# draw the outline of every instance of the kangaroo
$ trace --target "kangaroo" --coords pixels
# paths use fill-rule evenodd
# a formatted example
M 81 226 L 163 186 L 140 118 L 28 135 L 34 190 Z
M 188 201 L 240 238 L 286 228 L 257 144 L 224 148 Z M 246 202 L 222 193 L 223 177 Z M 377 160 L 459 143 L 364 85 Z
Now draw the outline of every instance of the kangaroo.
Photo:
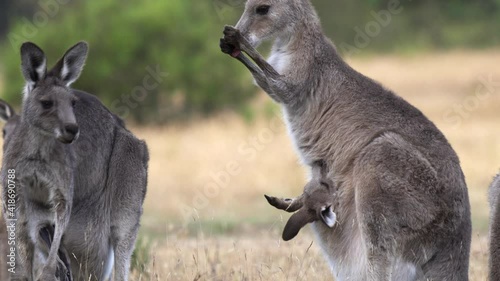
M 249 0 L 241 17 L 235 27 L 226 26 L 220 44 L 221 50 L 246 66 L 259 86 L 274 100 L 282 106 L 289 133 L 302 162 L 311 168 L 317 162 L 325 163 L 326 175 L 337 191 L 327 203 L 335 202 L 336 223 L 333 229 L 319 220 L 311 223 L 336 280 L 468 280 L 468 267 L 471 236 L 470 208 L 467 188 L 457 155 L 437 127 L 417 109 L 376 82 L 354 70 L 342 60 L 333 44 L 324 34 L 314 8 L 309 0 Z M 255 49 L 264 40 L 275 40 L 267 62 Z M 306 196 L 306 200 L 315 201 L 316 197 Z M 314 206 L 314 202 L 306 202 L 305 206 Z M 324 185 L 316 185 L 320 190 Z
M 10 137 L 15 129 L 19 123 L 20 119 L 20 117 L 15 111 L 11 105 L 4 101 L 5 100 L 0 99 L 0 120 L 4 122 L 5 124 L 2 131 L 3 142 L 4 140 L 3 148 L 4 150 L 11 138 Z
M 114 280 L 128 280 L 131 256 L 133 251 L 138 230 L 147 183 L 147 169 L 149 158 L 146 144 L 136 138 L 126 129 L 122 120 L 112 113 L 93 95 L 69 87 L 77 79 L 83 67 L 87 51 L 87 43 L 81 42 L 68 50 L 63 57 L 50 71 L 46 71 L 46 60 L 42 50 L 32 43 L 25 43 L 21 48 L 22 66 L 26 82 L 21 120 L 6 143 L 2 172 L 4 187 L 7 170 L 14 166 L 16 154 L 27 154 L 19 149 L 23 133 L 23 123 L 42 126 L 40 135 L 67 150 L 73 150 L 73 160 L 74 188 L 71 212 L 62 241 L 63 249 L 67 250 L 71 259 L 71 270 L 74 280 L 109 280 L 114 268 Z M 63 107 L 75 117 L 79 137 L 68 144 L 57 144 L 57 138 L 67 141 L 60 130 L 49 126 L 58 126 L 61 122 L 47 122 L 46 118 L 51 115 L 56 121 L 60 118 L 58 113 Z M 22 266 L 22 280 L 33 280 L 29 268 L 34 266 L 29 260 L 40 262 L 40 255 L 28 258 L 21 250 Z M 26 108 L 29 101 L 33 101 L 31 105 L 39 115 L 30 117 Z M 47 225 L 48 232 L 38 238 L 51 237 L 51 225 Z M 52 247 L 58 231 L 55 224 Z M 16 168 L 19 177 L 25 168 Z M 51 102 L 51 109 L 46 109 L 47 101 Z M 50 160 L 41 164 L 53 165 Z M 54 280 L 54 275 L 50 278 L 39 280 Z M 17 197 L 23 197 L 24 193 L 19 193 Z M 57 175 L 51 175 L 51 181 Z M 32 150 L 38 149 L 34 145 Z M 54 171 L 61 173 L 60 169 Z
M 490 248 L 489 271 L 490 281 L 500 281 L 500 267 L 499 269 L 500 261 L 500 204 L 500 173 L 494 179 L 490 186 L 489 191 L 490 215 Z
M 75 173 L 74 172 L 75 152 L 71 143 L 78 138 L 79 130 L 73 110 L 76 98 L 65 90 L 54 87 L 50 89 L 39 79 L 45 76 L 45 61 L 40 49 L 31 44 L 23 44 L 21 50 L 23 74 L 27 82 L 23 105 L 23 117 L 14 132 L 15 142 L 10 141 L 5 150 L 2 173 L 4 209 L 7 219 L 18 219 L 17 248 L 21 268 L 20 272 L 21 276 L 30 280 L 54 280 L 57 268 L 59 247 L 68 224 L 72 208 Z M 61 68 L 54 72 L 54 76 L 58 78 L 64 85 L 68 86 L 77 79 L 83 66 L 87 48 L 83 43 L 69 50 L 63 58 Z M 40 257 L 44 256 L 42 229 L 53 226 L 54 230 L 50 248 L 45 260 L 41 261 Z M 15 211 L 5 205 L 13 194 L 9 193 L 7 187 L 12 185 L 17 190 Z
M 11 105 L 0 99 L 0 118 L 5 124 L 2 131 L 2 135 L 4 142 L 4 151 L 8 142 L 10 141 L 12 133 L 19 123 L 20 117 L 15 111 Z M 68 281 L 72 280 L 71 268 L 69 264 L 70 259 L 69 255 L 63 246 L 61 245 L 58 252 L 58 264 L 55 276 L 56 280 L 66 280 Z M 0 229 L 1 233 L 0 238 L 0 248 L 2 249 L 1 253 L 7 253 L 9 248 L 8 244 L 7 229 L 4 220 L 0 220 Z M 44 247 L 50 248 L 53 238 L 54 232 L 52 228 L 46 227 L 40 231 L 41 238 L 45 243 Z M 0 280 L 8 280 L 7 261 L 1 263 L 3 265 L 0 271 Z
M 18 121 L 18 116 L 10 105 L 4 101 L 0 99 L 0 119 L 6 123 L 3 128 L 4 148 L 6 147 L 5 143 L 7 140 L 6 136 L 10 135 L 12 130 L 14 129 Z M 9 249 L 7 231 L 6 225 L 3 219 L 0 222 L 0 254 L 1 252 L 0 261 L 0 280 L 8 280 L 9 273 L 7 270 L 7 264 L 8 260 L 4 258 L 8 255 L 7 254 Z M 11 120 L 11 122 L 8 121 Z

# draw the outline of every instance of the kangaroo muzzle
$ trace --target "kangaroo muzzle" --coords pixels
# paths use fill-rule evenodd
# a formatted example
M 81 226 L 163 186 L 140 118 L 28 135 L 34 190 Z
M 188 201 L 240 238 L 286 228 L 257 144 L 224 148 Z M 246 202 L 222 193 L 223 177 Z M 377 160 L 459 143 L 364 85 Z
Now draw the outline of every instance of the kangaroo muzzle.
M 77 139 L 79 135 L 79 128 L 77 124 L 65 124 L 63 127 L 61 134 L 59 135 L 57 139 L 61 142 L 67 144 L 71 143 Z

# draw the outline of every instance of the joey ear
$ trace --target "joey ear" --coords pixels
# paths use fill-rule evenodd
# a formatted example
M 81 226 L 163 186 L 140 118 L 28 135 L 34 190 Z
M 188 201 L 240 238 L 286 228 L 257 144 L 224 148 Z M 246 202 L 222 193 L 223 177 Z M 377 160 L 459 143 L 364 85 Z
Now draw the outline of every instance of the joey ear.
M 21 51 L 21 64 L 22 72 L 26 82 L 31 86 L 45 77 L 47 71 L 46 64 L 46 58 L 44 53 L 35 43 L 27 42 L 22 44 L 20 51 Z
M 0 120 L 7 122 L 15 113 L 14 109 L 6 102 L 4 100 L 0 99 Z
M 320 210 L 319 215 L 321 219 L 325 224 L 331 228 L 335 225 L 336 221 L 336 215 L 333 211 L 331 206 L 325 207 L 327 206 L 323 206 Z
M 309 223 L 318 220 L 314 213 L 310 212 L 305 208 L 302 208 L 291 216 L 286 224 L 283 232 L 282 237 L 284 241 L 288 241 L 292 239 L 297 235 L 301 228 L 302 228 Z
M 58 62 L 50 72 L 51 74 L 60 78 L 63 82 L 68 87 L 78 79 L 83 69 L 87 56 L 88 48 L 88 44 L 82 41 L 70 48 Z

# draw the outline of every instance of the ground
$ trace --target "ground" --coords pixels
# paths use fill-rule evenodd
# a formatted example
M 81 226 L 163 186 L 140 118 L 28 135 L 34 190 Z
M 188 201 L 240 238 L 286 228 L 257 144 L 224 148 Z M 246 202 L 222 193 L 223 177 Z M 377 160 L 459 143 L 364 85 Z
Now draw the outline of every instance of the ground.
M 133 280 L 333 280 L 310 229 L 304 229 L 291 243 L 280 240 L 281 232 L 288 215 L 271 208 L 262 195 L 294 196 L 300 194 L 305 181 L 305 174 L 299 163 L 280 118 L 279 109 L 262 93 L 252 104 L 253 118 L 244 118 L 233 112 L 225 112 L 212 118 L 193 120 L 188 123 L 158 127 L 141 127 L 130 125 L 136 134 L 147 141 L 151 154 L 149 184 L 136 260 L 140 264 L 136 267 Z M 473 234 L 470 275 L 472 281 L 487 279 L 487 238 L 488 218 L 487 187 L 500 167 L 500 136 L 498 111 L 500 103 L 500 50 L 456 51 L 413 56 L 382 56 L 347 59 L 355 69 L 385 85 L 423 111 L 443 132 L 459 155 L 467 181 L 472 206 Z

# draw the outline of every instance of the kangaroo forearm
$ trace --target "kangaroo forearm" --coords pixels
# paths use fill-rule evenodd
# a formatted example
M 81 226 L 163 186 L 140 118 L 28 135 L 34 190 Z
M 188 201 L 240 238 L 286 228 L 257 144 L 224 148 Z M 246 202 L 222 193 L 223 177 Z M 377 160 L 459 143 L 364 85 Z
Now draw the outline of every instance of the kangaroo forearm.
M 241 53 L 235 58 L 238 60 L 247 67 L 248 70 L 254 75 L 264 76 L 263 72 L 245 55 L 242 53 Z
M 297 97 L 296 93 L 297 89 L 296 85 L 293 84 L 287 81 L 282 77 L 275 79 L 267 77 L 267 79 L 270 89 L 268 93 L 271 97 L 275 96 L 278 101 L 283 105 L 291 105 L 297 102 Z
M 258 85 L 272 98 L 277 102 L 286 105 L 290 104 L 293 100 L 292 97 L 296 87 L 285 80 L 285 77 L 281 76 L 243 36 L 241 36 L 240 31 L 230 26 L 226 26 L 224 30 L 224 37 L 220 41 L 220 45 L 222 52 L 230 55 L 238 60 L 248 68 Z M 245 56 L 245 52 L 249 57 Z
M 244 37 L 241 37 L 239 42 L 241 50 L 247 54 L 262 70 L 267 77 L 277 78 L 281 76 L 280 75 L 265 59 Z
M 258 67 L 246 56 L 242 52 L 235 58 L 245 65 L 252 75 L 259 87 L 263 89 L 267 94 L 277 102 L 283 104 L 287 104 L 290 96 L 287 91 L 289 87 L 284 85 L 283 81 L 269 79 L 269 76 L 266 76 L 262 70 Z
M 273 100 L 280 104 L 285 105 L 291 103 L 291 96 L 289 92 L 289 87 L 282 81 L 270 79 L 269 77 L 264 75 L 262 71 L 258 72 L 252 72 L 252 76 L 254 77 L 255 81 L 259 87 L 263 89 Z
M 238 60 L 250 71 L 257 84 L 265 91 L 268 93 L 271 92 L 271 87 L 270 89 L 269 84 L 266 77 L 261 69 L 254 64 L 247 56 L 242 53 L 241 53 L 235 58 Z

